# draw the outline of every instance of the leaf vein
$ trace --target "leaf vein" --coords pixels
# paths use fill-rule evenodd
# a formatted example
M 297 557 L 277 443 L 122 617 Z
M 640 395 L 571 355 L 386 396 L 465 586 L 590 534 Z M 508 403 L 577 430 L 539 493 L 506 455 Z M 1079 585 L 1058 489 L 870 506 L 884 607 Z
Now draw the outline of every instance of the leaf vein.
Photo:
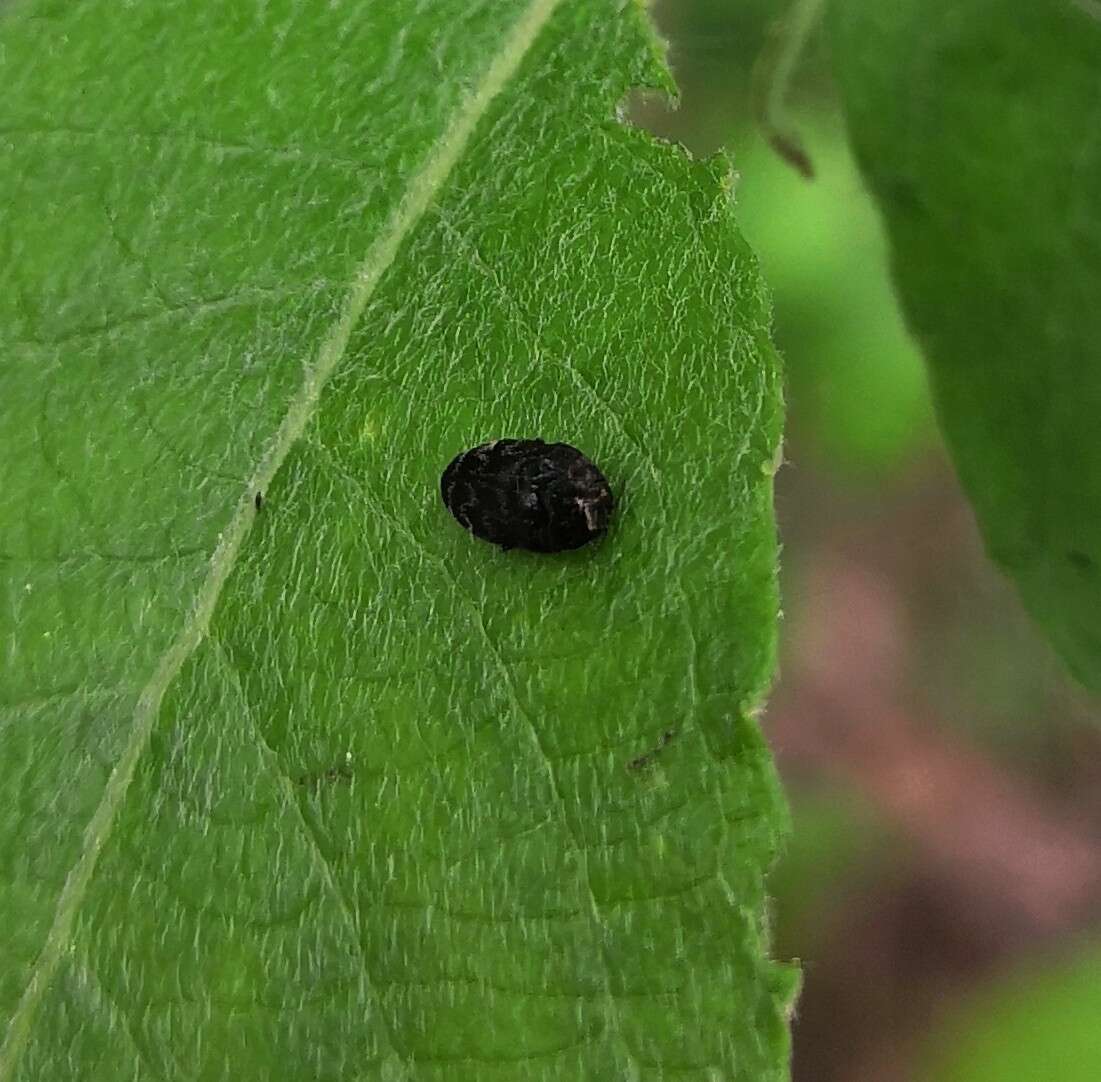
M 237 688 L 243 708 L 249 721 L 249 729 L 263 760 L 282 785 L 285 798 L 294 811 L 300 832 L 313 854 L 328 893 L 335 900 L 350 934 L 359 958 L 361 971 L 367 979 L 369 989 L 375 990 L 376 980 L 369 970 L 367 958 L 359 933 L 354 904 L 343 888 L 336 870 L 326 855 L 317 833 L 304 811 L 298 789 L 290 775 L 285 771 L 276 750 L 267 742 L 256 720 L 238 672 L 224 646 L 218 641 L 216 652 L 231 676 Z M 408 1069 L 408 1057 L 399 1050 L 387 1015 L 379 1002 L 379 1013 L 390 1049 Z
M 343 311 L 320 347 L 313 363 L 305 365 L 301 386 L 247 487 L 252 491 L 265 491 L 314 414 L 324 385 L 344 355 L 353 330 L 383 276 L 394 261 L 403 244 L 452 173 L 489 106 L 510 81 L 561 0 L 532 0 L 510 29 L 469 95 L 460 103 L 450 123 L 410 179 L 402 197 L 362 261 L 347 292 Z M 22 1057 L 39 1005 L 71 940 L 76 916 L 90 885 L 100 854 L 112 832 L 140 760 L 148 745 L 164 694 L 185 663 L 206 636 L 218 600 L 254 520 L 251 509 L 241 505 L 228 524 L 211 559 L 209 572 L 199 589 L 188 617 L 136 701 L 130 737 L 106 785 L 102 797 L 85 830 L 82 845 L 58 898 L 51 926 L 0 1047 L 0 1082 L 12 1082 Z

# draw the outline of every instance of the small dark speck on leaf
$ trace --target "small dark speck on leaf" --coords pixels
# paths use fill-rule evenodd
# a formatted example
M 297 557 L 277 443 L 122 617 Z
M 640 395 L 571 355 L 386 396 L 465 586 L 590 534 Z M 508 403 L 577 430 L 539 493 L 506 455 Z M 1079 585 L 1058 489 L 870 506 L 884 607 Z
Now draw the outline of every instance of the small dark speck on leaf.
M 1074 568 L 1082 572 L 1088 572 L 1093 570 L 1094 563 L 1089 555 L 1078 550 L 1070 550 L 1067 554 L 1067 558 Z
M 630 760 L 626 765 L 627 770 L 636 772 L 651 766 L 662 750 L 677 736 L 674 730 L 667 730 L 662 733 L 657 745 L 650 750 Z
M 323 782 L 331 783 L 341 780 L 350 780 L 353 775 L 352 767 L 346 762 L 335 765 L 325 770 L 307 772 L 296 779 L 298 784 L 307 787 L 316 788 Z

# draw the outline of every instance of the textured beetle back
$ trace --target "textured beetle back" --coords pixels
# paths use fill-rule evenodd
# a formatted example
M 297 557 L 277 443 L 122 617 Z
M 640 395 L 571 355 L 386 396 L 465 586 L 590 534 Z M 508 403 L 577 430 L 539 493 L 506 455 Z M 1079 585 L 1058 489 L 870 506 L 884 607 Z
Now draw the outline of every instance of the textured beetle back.
M 607 530 L 615 502 L 606 478 L 591 460 L 567 443 L 548 444 L 541 440 L 498 439 L 460 453 L 448 466 L 441 477 L 441 496 L 446 507 L 462 526 L 479 538 L 507 549 L 522 548 L 539 552 L 555 552 L 578 548 Z

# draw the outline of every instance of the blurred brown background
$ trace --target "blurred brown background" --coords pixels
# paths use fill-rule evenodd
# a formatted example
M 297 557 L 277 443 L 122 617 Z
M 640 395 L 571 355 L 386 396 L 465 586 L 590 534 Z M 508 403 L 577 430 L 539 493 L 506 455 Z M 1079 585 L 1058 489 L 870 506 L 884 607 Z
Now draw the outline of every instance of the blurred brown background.
M 776 954 L 802 960 L 805 984 L 794 1025 L 796 1082 L 1083 1082 L 1101 1079 L 1101 706 L 1077 688 L 1024 615 L 1011 588 L 989 564 L 937 433 L 919 356 L 907 336 L 890 286 L 884 237 L 850 158 L 830 78 L 828 48 L 821 28 L 811 36 L 789 91 L 785 122 L 801 138 L 816 172 L 808 182 L 768 147 L 755 114 L 764 56 L 775 48 L 776 22 L 790 5 L 779 0 L 658 0 L 653 9 L 681 90 L 681 106 L 638 100 L 629 111 L 634 122 L 700 156 L 729 147 L 740 175 L 736 191 L 740 224 L 757 251 L 774 294 L 776 337 L 786 359 L 789 415 L 785 467 L 777 476 L 784 599 L 781 674 L 764 722 L 793 804 L 794 836 L 774 876 Z

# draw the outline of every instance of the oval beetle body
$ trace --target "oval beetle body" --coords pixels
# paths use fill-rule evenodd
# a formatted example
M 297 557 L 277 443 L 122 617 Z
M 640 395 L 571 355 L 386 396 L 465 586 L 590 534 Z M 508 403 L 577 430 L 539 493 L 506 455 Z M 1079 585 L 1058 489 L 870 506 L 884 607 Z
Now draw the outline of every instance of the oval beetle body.
M 566 443 L 548 444 L 538 439 L 497 439 L 460 453 L 446 468 L 440 481 L 443 503 L 461 525 L 477 537 L 505 549 L 518 548 L 547 553 L 576 549 L 606 532 L 615 503 L 608 481 L 596 465 L 577 449 Z

